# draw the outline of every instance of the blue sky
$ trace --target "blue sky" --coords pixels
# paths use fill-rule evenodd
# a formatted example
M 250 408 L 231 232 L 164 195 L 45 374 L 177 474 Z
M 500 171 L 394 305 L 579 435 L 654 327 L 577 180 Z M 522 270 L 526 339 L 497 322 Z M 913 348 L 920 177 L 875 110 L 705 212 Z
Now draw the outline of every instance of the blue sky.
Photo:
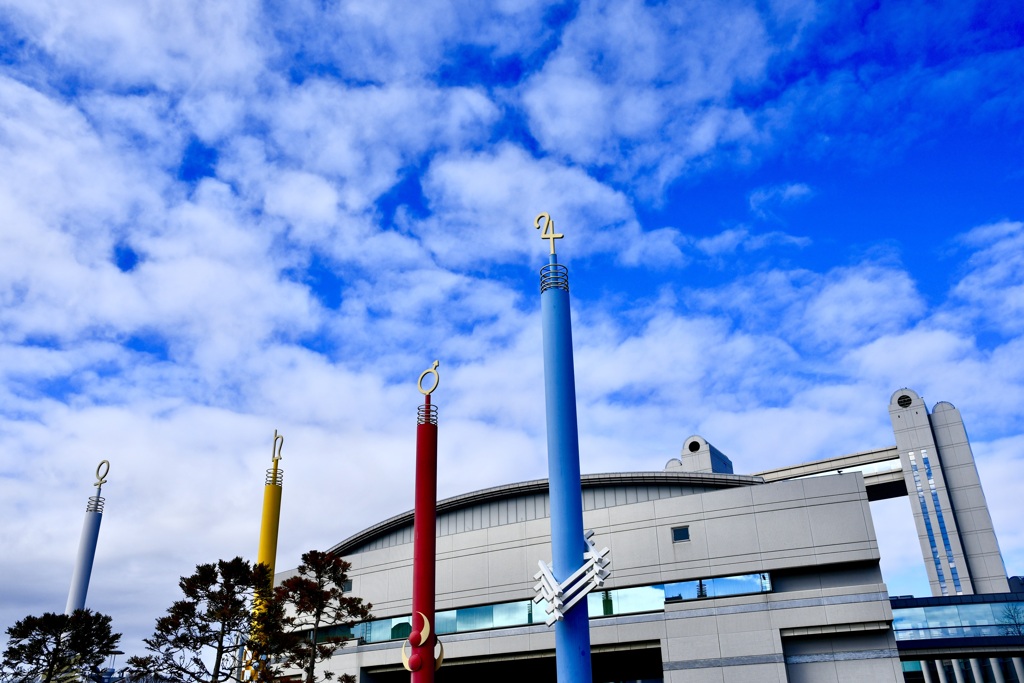
M 0 29 L 0 513 L 17 520 L 0 531 L 0 623 L 63 607 L 91 475 L 99 459 L 111 460 L 105 520 L 88 604 L 112 615 L 132 649 L 174 598 L 176 579 L 200 562 L 255 553 L 262 480 L 274 428 L 285 434 L 281 567 L 411 506 L 416 376 L 436 358 L 441 359 L 441 496 L 546 475 L 537 272 L 548 251 L 531 222 L 547 210 L 565 235 L 558 252 L 571 269 L 583 471 L 662 469 L 690 434 L 702 434 L 747 472 L 892 444 L 887 401 L 903 385 L 962 409 L 1010 574 L 1024 573 L 1024 534 L 1016 527 L 1024 429 L 1024 18 L 1010 2 L 530 2 L 152 2 L 2 1 Z M 908 520 L 879 530 L 892 592 L 926 592 L 904 500 L 876 508 L 876 516 Z

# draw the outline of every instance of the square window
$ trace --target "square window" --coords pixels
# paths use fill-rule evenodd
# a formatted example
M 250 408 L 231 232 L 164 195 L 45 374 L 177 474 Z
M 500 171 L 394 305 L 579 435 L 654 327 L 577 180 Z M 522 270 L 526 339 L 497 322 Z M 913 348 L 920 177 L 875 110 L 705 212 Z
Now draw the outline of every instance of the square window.
M 688 541 L 690 540 L 689 526 L 673 527 L 672 530 L 672 539 L 673 543 Z

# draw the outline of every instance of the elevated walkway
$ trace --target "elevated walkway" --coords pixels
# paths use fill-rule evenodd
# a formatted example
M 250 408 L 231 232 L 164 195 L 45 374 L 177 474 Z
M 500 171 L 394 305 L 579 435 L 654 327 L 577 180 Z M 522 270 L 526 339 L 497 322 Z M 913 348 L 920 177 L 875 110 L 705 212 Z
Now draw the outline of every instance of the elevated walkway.
M 759 472 L 755 476 L 763 477 L 766 482 L 778 481 L 853 472 L 861 472 L 864 478 L 869 500 L 879 500 L 907 496 L 907 490 L 901 463 L 896 446 L 886 447 Z

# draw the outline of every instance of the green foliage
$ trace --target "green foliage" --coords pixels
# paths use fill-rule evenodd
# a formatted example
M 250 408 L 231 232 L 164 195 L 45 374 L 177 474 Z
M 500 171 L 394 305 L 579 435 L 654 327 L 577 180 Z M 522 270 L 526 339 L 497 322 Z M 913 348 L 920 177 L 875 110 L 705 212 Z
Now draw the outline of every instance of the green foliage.
M 302 669 L 306 683 L 316 683 L 316 664 L 327 659 L 339 648 L 343 646 L 343 639 L 335 637 L 322 638 L 321 631 L 332 626 L 351 625 L 371 618 L 371 603 L 364 604 L 361 598 L 345 595 L 344 588 L 351 565 L 337 556 L 324 552 L 313 550 L 303 554 L 297 575 L 285 580 L 276 590 L 277 601 L 291 613 L 288 619 L 289 630 L 298 637 L 293 639 L 285 656 L 285 665 Z M 354 677 L 342 674 L 338 683 L 355 683 Z M 333 679 L 333 672 L 324 672 L 323 679 Z
M 40 617 L 28 616 L 6 629 L 9 640 L 3 655 L 2 679 L 14 683 L 48 683 L 70 677 L 87 678 L 98 676 L 100 666 L 108 654 L 117 649 L 121 634 L 112 633 L 111 617 L 87 609 L 74 611 L 72 615 L 45 613 Z
M 179 582 L 184 598 L 173 603 L 165 616 L 158 618 L 153 636 L 143 640 L 151 655 L 129 658 L 128 674 L 134 677 L 156 676 L 186 683 L 222 683 L 241 678 L 243 651 L 247 648 L 258 657 L 262 655 L 269 661 L 283 649 L 283 611 L 271 597 L 272 576 L 267 565 L 253 565 L 239 557 L 232 560 L 198 565 L 194 574 L 182 578 Z M 270 681 L 277 671 L 268 665 L 260 670 L 260 677 Z M 254 621 L 266 636 L 256 641 L 251 638 Z M 259 596 L 267 608 L 254 615 L 253 607 Z

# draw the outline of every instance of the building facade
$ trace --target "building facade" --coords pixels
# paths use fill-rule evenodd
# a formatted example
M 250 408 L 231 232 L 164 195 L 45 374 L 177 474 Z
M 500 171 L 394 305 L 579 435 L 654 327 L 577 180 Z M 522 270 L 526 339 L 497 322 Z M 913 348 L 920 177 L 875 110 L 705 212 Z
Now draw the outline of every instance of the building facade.
M 598 546 L 610 548 L 612 577 L 588 597 L 595 681 L 758 682 L 903 681 L 904 677 L 890 597 L 883 582 L 869 499 L 909 494 L 935 596 L 1007 593 L 1006 575 L 959 412 L 949 404 L 938 404 L 930 415 L 916 393 L 903 388 L 890 401 L 897 445 L 748 476 L 735 474 L 729 459 L 700 436 L 686 438 L 680 457 L 671 459 L 663 471 L 582 476 L 584 520 Z M 546 480 L 537 480 L 467 493 L 437 504 L 437 631 L 445 651 L 437 681 L 478 681 L 507 672 L 539 682 L 554 680 L 554 634 L 545 623 L 544 603 L 533 602 L 538 562 L 551 560 Z M 330 549 L 351 562 L 352 591 L 373 604 L 374 621 L 334 632 L 352 640 L 329 661 L 329 669 L 372 683 L 408 680 L 402 665 L 402 643 L 410 631 L 413 514 L 409 511 L 361 531 Z

